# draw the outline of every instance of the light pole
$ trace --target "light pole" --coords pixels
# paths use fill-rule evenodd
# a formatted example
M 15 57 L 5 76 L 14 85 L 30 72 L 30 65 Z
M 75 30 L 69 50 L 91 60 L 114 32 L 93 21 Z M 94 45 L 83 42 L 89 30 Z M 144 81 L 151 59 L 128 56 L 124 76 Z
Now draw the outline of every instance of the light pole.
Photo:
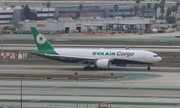
M 1 53 L 3 53 L 3 29 L 0 30 L 1 37 L 2 35 L 1 40 L 1 44 L 2 50 L 1 48 Z
M 21 74 L 17 76 L 21 79 L 21 95 L 20 98 L 21 96 L 20 105 L 21 107 L 19 108 L 22 108 L 22 78 L 24 78 L 24 75 Z

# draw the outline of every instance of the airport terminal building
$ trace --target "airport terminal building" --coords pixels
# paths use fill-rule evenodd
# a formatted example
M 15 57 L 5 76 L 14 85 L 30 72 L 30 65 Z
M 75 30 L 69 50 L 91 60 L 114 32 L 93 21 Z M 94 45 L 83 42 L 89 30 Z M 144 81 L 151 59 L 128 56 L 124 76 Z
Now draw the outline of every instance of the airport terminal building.
M 57 20 L 60 15 L 66 14 L 72 16 L 73 18 L 78 10 L 79 12 L 78 7 L 81 2 L 83 5 L 83 10 L 81 10 L 81 15 L 87 13 L 92 15 L 93 17 L 110 18 L 117 16 L 121 16 L 123 13 L 127 17 L 131 16 L 130 15 L 129 8 L 134 6 L 137 5 L 135 1 L 136 0 L 75 0 L 71 1 L 67 0 L 52 0 L 54 1 L 46 0 L 39 0 L 41 1 L 33 0 L 2 0 L 0 3 L 0 25 L 17 25 L 18 21 L 22 21 L 22 7 L 26 5 L 27 4 L 31 9 L 32 10 L 36 12 L 38 16 L 42 16 L 46 18 L 48 17 L 48 8 L 46 7 L 46 3 L 49 2 L 51 3 L 51 7 L 49 9 L 50 15 L 49 13 L 49 18 L 54 18 L 52 19 Z M 142 5 L 147 5 L 147 3 L 151 3 L 152 7 L 149 11 L 150 11 L 150 17 L 154 17 L 154 13 L 153 6 L 156 3 L 158 3 L 162 0 L 141 0 L 139 6 L 142 7 Z M 178 0 L 166 0 L 166 3 L 165 8 L 173 6 Z M 115 4 L 119 4 L 119 9 L 117 13 L 115 13 L 113 7 Z M 148 10 L 146 10 L 145 13 L 145 17 L 147 16 Z M 160 9 L 158 9 L 157 14 L 160 15 Z M 137 16 L 141 16 L 141 14 L 136 12 Z M 135 16 L 135 14 L 133 11 L 132 16 Z M 180 11 L 178 11 L 178 15 L 180 15 Z
M 89 14 L 93 16 L 95 19 L 95 17 L 106 18 L 112 18 L 120 16 L 123 14 L 126 16 L 124 17 L 131 17 L 135 16 L 135 15 L 134 11 L 131 15 L 129 9 L 134 6 L 119 6 L 119 8 L 117 14 L 114 10 L 114 6 L 110 5 L 112 6 L 84 6 L 80 13 L 81 15 L 85 14 Z M 78 7 L 76 6 L 66 6 L 62 7 L 50 7 L 48 12 L 48 8 L 46 7 L 30 7 L 31 11 L 32 11 L 36 12 L 38 17 L 42 16 L 42 17 L 50 19 L 56 20 L 61 16 L 65 14 L 70 15 L 68 16 L 74 17 L 76 16 L 76 12 L 79 11 Z M 17 25 L 19 21 L 21 21 L 23 20 L 23 16 L 22 11 L 23 7 L 21 6 L 15 6 L 17 7 L 5 8 L 0 8 L 0 25 Z M 154 16 L 154 12 L 153 9 L 150 9 L 149 12 L 150 12 L 149 16 L 152 17 Z M 144 16 L 147 17 L 148 15 L 148 10 L 146 10 Z M 142 16 L 141 13 L 136 13 L 137 16 Z M 48 13 L 49 11 L 49 15 Z
M 145 10 L 144 17 L 149 17 L 146 19 L 145 18 L 142 20 L 142 16 L 141 9 L 136 13 L 134 12 L 130 13 L 130 8 L 133 8 L 134 6 L 120 4 L 117 12 L 115 12 L 114 7 L 114 5 L 102 5 L 98 4 L 100 5 L 83 5 L 83 9 L 80 12 L 80 19 L 77 20 L 75 17 L 76 17 L 76 12 L 79 12 L 78 5 L 70 5 L 58 6 L 52 5 L 49 9 L 44 5 L 40 5 L 39 7 L 35 7 L 29 6 L 31 10 L 31 11 L 36 12 L 37 16 L 39 17 L 43 17 L 48 20 L 40 21 L 27 20 L 23 21 L 23 16 L 22 12 L 23 8 L 23 5 L 19 6 L 15 6 L 0 8 L 0 25 L 4 26 L 5 25 L 14 25 L 14 26 L 18 25 L 19 27 L 18 31 L 22 32 L 29 31 L 29 27 L 31 26 L 35 26 L 39 28 L 40 30 L 44 31 L 61 32 L 70 33 L 74 32 L 78 29 L 78 32 L 82 32 L 86 31 L 90 29 L 93 29 L 93 31 L 97 31 L 97 28 L 107 27 L 107 26 L 106 22 L 111 23 L 115 23 L 123 21 L 133 19 L 130 17 L 134 17 L 139 16 L 140 18 L 135 20 L 137 21 L 135 22 L 139 22 L 144 20 L 148 23 L 154 18 L 155 14 L 153 8 Z M 87 28 L 86 24 L 99 24 L 102 26 L 95 25 L 87 26 L 90 28 Z M 124 14 L 126 18 L 115 19 L 117 18 L 115 17 L 122 17 L 123 13 Z M 159 16 L 161 12 L 157 12 L 157 16 Z M 112 25 L 117 27 L 117 24 Z M 149 16 L 148 14 L 149 11 Z
M 17 25 L 19 21 L 22 21 L 23 19 L 22 11 L 23 7 L 21 6 L 15 6 L 17 7 L 12 7 L 0 8 L 0 25 Z M 48 8 L 31 8 L 31 11 L 35 11 L 38 17 L 40 16 L 44 16 L 46 18 L 48 16 L 47 12 L 48 14 Z M 55 8 L 49 8 L 49 14 L 49 18 L 53 18 L 52 19 L 54 18 Z
M 85 6 L 81 12 L 81 14 L 85 14 L 86 13 L 90 14 L 95 17 L 108 18 L 112 18 L 118 16 L 122 16 L 123 13 L 126 17 L 135 16 L 135 14 L 133 11 L 131 16 L 130 12 L 130 8 L 132 7 L 133 9 L 133 6 L 123 6 L 119 6 L 117 13 L 115 12 L 114 7 L 115 6 Z M 75 16 L 75 13 L 80 10 L 78 8 L 77 6 L 73 6 L 71 7 L 58 7 L 56 10 L 57 15 L 60 15 L 67 14 L 71 16 Z M 146 10 L 144 14 L 145 17 L 149 16 L 148 15 L 148 11 L 149 11 L 150 14 L 149 15 L 151 17 L 155 16 L 154 15 L 154 10 L 152 9 L 149 10 Z M 136 13 L 137 16 L 142 16 L 142 14 L 140 13 Z

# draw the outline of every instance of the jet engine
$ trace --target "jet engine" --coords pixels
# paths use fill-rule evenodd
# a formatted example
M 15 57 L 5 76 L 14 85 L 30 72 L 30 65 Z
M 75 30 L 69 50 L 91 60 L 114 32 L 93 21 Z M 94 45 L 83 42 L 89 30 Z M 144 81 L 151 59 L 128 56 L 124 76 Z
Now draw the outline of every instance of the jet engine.
M 98 68 L 107 69 L 110 67 L 111 63 L 112 62 L 108 59 L 101 59 L 96 61 L 96 65 Z

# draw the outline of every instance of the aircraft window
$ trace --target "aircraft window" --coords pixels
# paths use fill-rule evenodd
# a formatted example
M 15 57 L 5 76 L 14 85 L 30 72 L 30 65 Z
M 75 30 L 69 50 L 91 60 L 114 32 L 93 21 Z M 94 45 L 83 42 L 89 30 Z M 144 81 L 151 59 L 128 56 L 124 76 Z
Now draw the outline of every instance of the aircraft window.
M 160 57 L 158 55 L 154 55 L 154 57 Z

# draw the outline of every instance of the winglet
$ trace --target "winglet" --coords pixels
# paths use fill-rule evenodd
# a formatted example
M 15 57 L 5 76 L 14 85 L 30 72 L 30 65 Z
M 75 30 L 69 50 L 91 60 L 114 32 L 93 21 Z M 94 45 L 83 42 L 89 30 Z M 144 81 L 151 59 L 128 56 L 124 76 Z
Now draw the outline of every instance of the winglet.
M 39 50 L 45 50 L 54 49 L 45 37 L 34 27 L 31 27 L 31 31 L 33 35 L 34 39 L 35 42 L 38 49 Z

